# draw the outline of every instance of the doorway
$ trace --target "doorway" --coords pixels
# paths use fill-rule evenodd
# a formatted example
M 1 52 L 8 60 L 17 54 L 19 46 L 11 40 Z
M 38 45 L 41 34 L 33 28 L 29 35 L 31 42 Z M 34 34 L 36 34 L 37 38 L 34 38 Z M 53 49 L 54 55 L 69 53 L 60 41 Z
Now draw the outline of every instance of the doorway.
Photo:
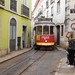
M 10 44 L 9 42 L 10 48 L 10 52 L 15 50 L 16 48 L 16 21 L 13 17 L 10 21 Z
M 22 28 L 22 48 L 25 48 L 26 46 L 26 26 L 23 25 Z
M 61 44 L 60 43 L 60 26 L 58 24 L 57 29 L 57 45 Z

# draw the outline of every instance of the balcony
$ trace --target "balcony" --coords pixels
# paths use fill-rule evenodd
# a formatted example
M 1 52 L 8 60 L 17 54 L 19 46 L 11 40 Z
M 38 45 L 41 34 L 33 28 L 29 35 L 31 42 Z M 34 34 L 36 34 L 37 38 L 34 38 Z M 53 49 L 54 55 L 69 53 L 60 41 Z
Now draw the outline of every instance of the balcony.
M 26 16 L 29 17 L 29 8 L 27 7 L 23 4 L 22 3 L 21 14 Z
M 15 0 L 11 0 L 10 5 L 10 10 L 17 12 L 17 1 Z
M 4 7 L 5 3 L 4 5 L 5 1 L 6 0 L 0 0 L 0 5 L 3 5 Z
M 42 11 L 40 11 L 34 19 L 35 21 L 42 13 Z
M 51 5 L 54 1 L 55 0 L 50 0 Z

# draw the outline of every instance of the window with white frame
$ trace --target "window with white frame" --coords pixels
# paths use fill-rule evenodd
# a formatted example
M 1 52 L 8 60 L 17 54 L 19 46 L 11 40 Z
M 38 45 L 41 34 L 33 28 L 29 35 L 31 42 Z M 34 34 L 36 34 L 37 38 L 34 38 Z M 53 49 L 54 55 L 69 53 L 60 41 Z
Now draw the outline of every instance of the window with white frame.
M 74 7 L 75 9 L 75 5 L 74 3 Z
M 0 0 L 0 5 L 4 5 L 3 6 L 5 5 L 5 0 Z
M 49 4 L 49 0 L 47 0 L 46 3 L 46 8 L 48 8 Z
M 23 0 L 23 3 L 26 7 L 27 5 L 27 0 Z
M 61 12 L 60 11 L 60 0 L 57 2 L 57 13 Z
M 43 12 L 43 4 L 41 7 L 41 12 Z
M 53 5 L 51 8 L 51 16 L 53 16 Z
M 45 17 L 49 18 L 49 9 L 47 12 L 47 16 Z
M 67 0 L 65 0 L 65 5 L 67 2 Z
M 17 0 L 10 0 L 10 10 L 17 12 Z
M 29 17 L 29 9 L 27 5 L 27 0 L 23 0 L 22 7 L 21 14 L 26 16 Z

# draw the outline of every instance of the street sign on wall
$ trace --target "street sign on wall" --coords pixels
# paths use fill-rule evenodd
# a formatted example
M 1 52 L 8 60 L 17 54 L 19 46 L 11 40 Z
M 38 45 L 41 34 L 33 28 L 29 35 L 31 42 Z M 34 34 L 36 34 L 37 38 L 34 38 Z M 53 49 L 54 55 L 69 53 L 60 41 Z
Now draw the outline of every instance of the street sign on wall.
M 74 30 L 75 30 L 75 23 L 72 23 L 71 25 L 71 29 Z

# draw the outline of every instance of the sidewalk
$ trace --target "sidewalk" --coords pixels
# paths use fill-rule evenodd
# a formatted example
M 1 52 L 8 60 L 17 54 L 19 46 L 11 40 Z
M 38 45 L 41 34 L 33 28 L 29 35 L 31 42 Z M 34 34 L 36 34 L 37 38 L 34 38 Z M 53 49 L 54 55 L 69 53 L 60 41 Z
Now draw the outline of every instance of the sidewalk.
M 2 57 L 0 57 L 0 63 L 4 62 L 5 61 L 15 57 L 28 51 L 32 49 L 33 48 L 26 48 L 26 49 L 14 51 Z
M 57 70 L 55 74 L 56 75 L 75 75 L 75 67 L 71 68 L 67 66 L 69 65 L 66 64 L 66 58 L 62 58 L 64 59 L 61 59 L 59 64 L 57 68 Z
M 75 67 L 72 68 L 68 67 L 68 65 L 66 63 L 67 58 L 62 58 L 60 61 L 60 62 L 55 73 L 55 75 L 75 75 Z M 59 47 L 58 46 L 58 50 L 62 50 L 65 51 L 65 50 Z

